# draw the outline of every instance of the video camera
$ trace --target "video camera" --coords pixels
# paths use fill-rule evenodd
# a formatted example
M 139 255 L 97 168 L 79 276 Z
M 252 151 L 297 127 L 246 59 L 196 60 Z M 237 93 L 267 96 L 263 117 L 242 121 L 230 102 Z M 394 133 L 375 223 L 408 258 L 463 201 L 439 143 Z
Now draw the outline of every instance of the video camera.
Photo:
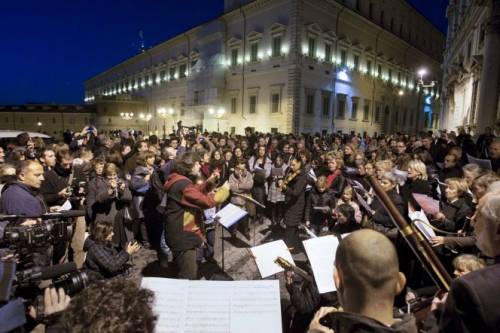
M 6 331 L 20 326 L 26 324 L 25 309 L 26 306 L 34 306 L 39 320 L 44 312 L 43 291 L 45 289 L 40 287 L 41 282 L 45 280 L 53 280 L 49 287 L 62 288 L 68 296 L 72 296 L 84 289 L 89 283 L 88 275 L 83 271 L 78 271 L 75 263 L 68 263 L 45 267 L 34 267 L 29 269 L 17 271 L 16 261 L 0 261 L 0 321 L 2 325 L 0 332 Z M 19 302 L 25 305 L 19 307 Z M 7 327 L 3 327 L 4 323 Z
M 77 211 L 65 211 L 45 214 L 37 217 L 31 217 L 20 215 L 0 215 L 0 222 L 8 222 L 4 231 L 3 237 L 0 241 L 0 246 L 12 250 L 24 259 L 28 258 L 33 252 L 34 248 L 43 248 L 58 243 L 70 241 L 73 234 L 73 225 L 70 218 L 86 215 L 84 210 Z M 43 224 L 27 225 L 21 225 L 21 221 L 28 218 L 44 220 Z

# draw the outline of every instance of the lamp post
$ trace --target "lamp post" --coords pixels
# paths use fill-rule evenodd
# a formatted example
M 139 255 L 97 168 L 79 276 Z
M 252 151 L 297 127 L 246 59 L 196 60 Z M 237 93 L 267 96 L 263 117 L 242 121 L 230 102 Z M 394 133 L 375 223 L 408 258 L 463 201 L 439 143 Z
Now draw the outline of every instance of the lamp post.
M 166 118 L 169 117 L 173 117 L 175 111 L 172 107 L 168 108 L 168 109 L 164 107 L 160 107 L 157 111 L 157 113 L 163 120 L 163 134 L 164 140 L 166 137 Z
M 152 115 L 148 113 L 149 114 L 140 113 L 139 116 L 139 118 L 147 123 L 147 129 L 148 137 L 150 132 L 149 125 L 149 121 L 151 120 L 152 116 Z
M 423 93 L 423 89 L 429 88 L 433 88 L 434 87 L 436 83 L 435 81 L 431 81 L 430 83 L 426 84 L 424 81 L 424 76 L 427 75 L 427 70 L 424 68 L 420 68 L 417 73 L 419 77 L 419 79 L 417 83 L 417 115 L 416 124 L 417 132 L 420 127 L 420 121 L 421 123 L 420 117 L 421 111 L 422 111 L 420 107 L 421 101 L 421 97 Z
M 221 107 L 220 107 L 216 109 L 212 107 L 208 109 L 208 111 L 210 115 L 214 116 L 217 120 L 217 132 L 220 132 L 220 126 L 219 121 L 224 115 L 226 111 L 225 112 L 225 108 Z

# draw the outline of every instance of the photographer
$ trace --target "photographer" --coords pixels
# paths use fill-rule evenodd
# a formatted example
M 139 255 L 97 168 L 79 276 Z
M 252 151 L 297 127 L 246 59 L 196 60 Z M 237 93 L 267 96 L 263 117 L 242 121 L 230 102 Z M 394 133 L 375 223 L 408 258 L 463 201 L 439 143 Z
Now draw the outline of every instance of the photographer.
M 113 229 L 114 235 L 112 240 L 114 245 L 125 247 L 129 240 L 133 239 L 133 234 L 130 228 L 130 224 L 132 223 L 129 210 L 132 198 L 131 192 L 126 184 L 122 179 L 118 178 L 119 169 L 113 163 L 107 163 L 104 168 L 104 174 L 106 178 L 106 187 L 100 186 L 90 187 L 88 196 L 90 201 L 94 202 L 91 208 L 92 215 L 90 221 L 104 220 L 112 222 L 114 227 Z
M 114 227 L 112 221 L 101 220 L 94 222 L 90 238 L 85 239 L 84 250 L 88 253 L 83 267 L 87 269 L 91 281 L 99 280 L 125 274 L 128 268 L 127 263 L 131 255 L 135 253 L 140 249 L 140 245 L 136 242 L 127 244 L 126 250 L 117 251 L 112 245 L 113 231 Z
M 73 182 L 73 169 L 72 171 L 73 158 L 68 150 L 64 150 L 56 152 L 56 164 L 53 169 L 49 169 L 45 171 L 44 178 L 45 178 L 41 186 L 41 193 L 43 194 L 45 202 L 50 206 L 61 206 L 72 196 L 73 190 L 71 186 Z

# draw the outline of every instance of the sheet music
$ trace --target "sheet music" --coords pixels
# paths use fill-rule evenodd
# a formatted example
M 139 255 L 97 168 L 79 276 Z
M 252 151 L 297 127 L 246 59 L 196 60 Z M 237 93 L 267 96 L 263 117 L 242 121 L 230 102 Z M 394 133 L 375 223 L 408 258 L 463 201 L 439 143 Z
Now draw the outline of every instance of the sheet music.
M 233 225 L 240 221 L 244 217 L 249 213 L 237 206 L 230 203 L 220 210 L 215 216 L 215 217 L 219 219 L 219 223 L 228 229 Z
M 417 193 L 412 193 L 413 196 L 417 202 L 421 207 L 424 211 L 424 212 L 428 214 L 433 215 L 437 214 L 440 210 L 439 205 L 439 201 L 436 200 L 426 195 Z
M 490 160 L 486 159 L 479 159 L 467 154 L 467 158 L 469 162 L 469 163 L 473 163 L 476 164 L 485 170 L 492 170 L 492 165 Z
M 356 197 L 359 204 L 368 212 L 372 212 L 372 209 L 360 194 L 356 191 L 354 191 Z
M 317 236 L 313 231 L 304 225 L 302 225 L 304 229 L 309 236 L 309 237 L 314 238 L 318 237 Z
M 67 199 L 61 207 L 60 211 L 67 211 L 72 209 L 72 205 L 70 201 L 68 200 Z
M 292 264 L 294 264 L 293 258 L 291 254 L 283 240 L 278 240 L 271 242 L 267 243 L 257 246 L 251 248 L 251 252 L 255 258 L 256 263 L 262 278 L 266 278 L 267 277 L 279 273 L 285 270 L 280 266 L 274 262 L 278 256 L 288 261 Z
M 312 269 L 316 284 L 320 293 L 325 293 L 337 290 L 336 289 L 333 277 L 334 263 L 336 253 L 339 242 L 337 238 L 332 235 L 328 235 L 303 241 L 304 247 Z
M 281 332 L 281 318 L 279 280 L 251 281 L 195 281 L 158 278 L 143 278 L 142 286 L 155 292 L 155 299 L 153 308 L 158 317 L 155 331 L 163 333 L 188 333 L 201 332 L 212 333 L 233 332 L 237 333 L 264 332 Z
M 352 181 L 353 185 L 352 186 L 354 189 L 359 190 L 363 193 L 363 194 L 367 192 L 367 191 L 364 187 L 359 181 L 353 180 Z
M 420 210 L 421 211 L 412 211 L 414 212 L 409 211 L 408 215 L 414 224 L 427 240 L 430 241 L 431 238 L 436 237 L 435 231 L 429 226 L 430 224 L 424 212 Z M 426 223 L 422 223 L 421 221 L 425 222 Z

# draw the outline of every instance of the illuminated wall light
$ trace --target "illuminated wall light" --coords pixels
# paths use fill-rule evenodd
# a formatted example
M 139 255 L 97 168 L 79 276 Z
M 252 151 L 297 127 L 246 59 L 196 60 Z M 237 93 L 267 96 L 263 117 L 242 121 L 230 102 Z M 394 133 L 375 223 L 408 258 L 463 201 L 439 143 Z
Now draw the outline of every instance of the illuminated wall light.
M 336 63 L 337 65 L 341 64 L 341 60 L 340 57 L 336 58 L 335 64 Z
M 243 61 L 243 58 L 242 57 L 238 57 L 237 62 L 238 65 L 241 65 Z
M 309 47 L 306 45 L 302 45 L 302 52 L 305 56 L 306 55 L 309 53 Z
M 132 89 L 132 85 L 133 84 L 129 83 L 128 88 L 129 91 L 133 90 Z
M 319 50 L 316 54 L 319 60 L 324 61 L 325 59 L 325 54 L 323 52 L 319 52 Z
M 248 53 L 245 57 L 245 62 L 248 62 L 246 63 L 250 62 L 250 56 Z
M 153 82 L 152 79 L 149 79 L 148 82 L 148 86 L 152 86 Z
M 271 57 L 272 55 L 272 49 L 270 48 L 268 49 L 267 50 L 267 56 Z
M 158 76 L 156 79 L 156 84 L 160 84 L 161 82 L 161 78 Z
M 175 79 L 178 79 L 179 78 L 179 74 L 177 73 L 175 73 L 174 76 Z
M 353 70 L 354 66 L 354 65 L 353 61 L 348 61 L 347 66 L 350 70 Z
M 120 87 L 118 90 L 118 94 L 121 94 L 122 93 L 122 89 Z
M 134 88 L 136 90 L 140 89 L 139 88 L 138 83 L 135 83 Z
M 146 84 L 145 81 L 141 81 L 140 87 L 141 86 L 143 88 L 144 88 Z
M 287 44 L 283 44 L 281 48 L 281 52 L 283 55 L 287 55 L 289 51 L 289 46 Z
M 347 72 L 344 68 L 343 70 L 340 70 L 337 75 L 338 79 L 345 81 L 348 81 L 349 79 L 349 77 Z
M 257 55 L 258 59 L 261 60 L 263 59 L 263 52 L 261 51 L 259 51 Z

